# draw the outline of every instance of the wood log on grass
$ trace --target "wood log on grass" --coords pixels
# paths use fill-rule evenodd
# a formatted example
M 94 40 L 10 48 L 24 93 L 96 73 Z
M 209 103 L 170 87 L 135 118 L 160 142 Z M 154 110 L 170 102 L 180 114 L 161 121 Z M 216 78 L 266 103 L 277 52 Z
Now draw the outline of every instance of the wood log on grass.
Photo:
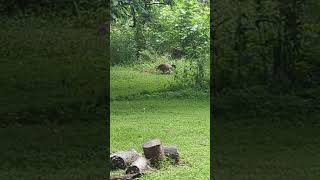
M 145 157 L 149 160 L 152 166 L 156 167 L 160 164 L 158 163 L 164 159 L 164 152 L 163 147 L 160 140 L 158 139 L 153 139 L 143 144 L 143 149 Z
M 128 151 L 121 151 L 114 153 L 110 155 L 111 167 L 114 169 L 118 168 L 123 169 L 124 169 L 137 159 L 140 155 L 138 154 L 136 150 L 132 149 Z
M 138 173 L 142 174 L 143 173 L 148 169 L 149 169 L 149 162 L 144 156 L 140 156 L 131 164 L 132 165 L 128 167 L 126 171 L 126 174 L 134 174 Z
M 165 146 L 163 147 L 165 156 L 173 160 L 174 160 L 175 165 L 176 164 L 179 163 L 179 152 L 176 146 Z

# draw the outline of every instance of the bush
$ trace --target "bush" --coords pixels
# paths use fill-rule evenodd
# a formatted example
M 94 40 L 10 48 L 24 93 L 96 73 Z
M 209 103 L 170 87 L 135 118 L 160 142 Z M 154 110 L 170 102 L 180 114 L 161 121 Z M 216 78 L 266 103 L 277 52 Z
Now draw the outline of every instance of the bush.
M 131 64 L 136 61 L 134 40 L 134 36 L 133 32 L 124 26 L 119 27 L 113 26 L 112 26 L 110 39 L 111 41 L 110 47 L 111 63 L 112 65 L 119 64 Z
M 174 72 L 174 76 L 175 82 L 171 85 L 171 89 L 176 89 L 195 88 L 201 90 L 205 90 L 209 89 L 210 73 L 209 66 L 208 62 L 209 58 L 203 57 L 204 58 L 193 59 L 189 59 L 185 60 L 184 64 L 180 63 L 177 68 Z

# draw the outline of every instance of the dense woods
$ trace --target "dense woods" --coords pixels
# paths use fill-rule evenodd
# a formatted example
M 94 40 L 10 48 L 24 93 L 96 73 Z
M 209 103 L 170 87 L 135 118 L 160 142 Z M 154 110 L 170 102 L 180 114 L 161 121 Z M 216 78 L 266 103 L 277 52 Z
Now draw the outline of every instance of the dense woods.
M 256 85 L 266 85 L 270 87 L 282 87 L 286 92 L 300 88 L 307 88 L 316 87 L 319 83 L 319 62 L 318 58 L 319 52 L 318 38 L 319 34 L 319 25 L 316 13 L 313 9 L 319 8 L 319 3 L 316 1 L 308 1 L 308 2 L 296 0 L 278 1 L 264 1 L 257 0 L 253 1 L 215 1 L 214 7 L 216 11 L 215 20 L 212 27 L 215 30 L 217 38 L 215 44 L 217 51 L 217 58 L 215 59 L 217 68 L 216 74 L 218 81 L 216 87 L 218 91 L 227 87 L 242 87 Z
M 284 1 L 270 0 L 262 1 L 258 0 L 228 1 L 218 1 L 216 0 L 212 2 L 211 16 L 213 20 L 211 24 L 212 49 L 213 78 L 212 82 L 214 88 L 213 92 L 218 97 L 223 97 L 224 100 L 231 98 L 230 100 L 216 105 L 217 109 L 229 103 L 259 112 L 263 109 L 273 109 L 268 104 L 272 104 L 280 109 L 280 106 L 296 108 L 302 114 L 309 111 L 315 111 L 319 110 L 318 102 L 320 80 L 319 72 L 320 68 L 319 53 L 319 17 L 316 9 L 319 9 L 319 1 L 310 1 L 288 0 Z M 289 103 L 282 99 L 291 99 L 292 101 Z M 235 105 L 230 109 L 236 109 Z M 217 97 L 217 102 L 221 99 Z M 260 108 L 253 107 L 258 105 Z
M 179 87 L 197 87 L 201 89 L 208 89 L 209 77 L 209 22 L 209 3 L 195 0 L 187 1 L 178 0 L 176 1 L 153 1 L 142 0 L 138 1 L 112 1 L 112 8 L 111 15 L 112 19 L 111 30 L 111 64 L 116 65 L 120 64 L 124 65 L 141 63 L 146 62 L 153 62 L 160 58 L 171 60 L 179 59 L 186 64 L 184 72 L 176 73 L 176 80 L 180 82 Z

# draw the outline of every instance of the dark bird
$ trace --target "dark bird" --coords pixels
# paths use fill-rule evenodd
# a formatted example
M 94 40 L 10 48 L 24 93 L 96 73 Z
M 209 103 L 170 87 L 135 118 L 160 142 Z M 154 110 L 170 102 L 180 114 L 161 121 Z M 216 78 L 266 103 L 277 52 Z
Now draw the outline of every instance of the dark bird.
M 168 64 L 160 64 L 160 65 L 156 67 L 156 69 L 162 71 L 162 73 L 169 72 L 170 73 L 173 67 L 175 70 L 176 66 L 177 65 L 171 64 L 172 65 Z

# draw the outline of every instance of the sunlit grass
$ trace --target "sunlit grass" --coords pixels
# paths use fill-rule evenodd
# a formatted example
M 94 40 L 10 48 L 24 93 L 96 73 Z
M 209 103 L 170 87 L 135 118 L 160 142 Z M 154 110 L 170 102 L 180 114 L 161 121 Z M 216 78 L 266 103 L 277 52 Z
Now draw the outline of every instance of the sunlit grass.
M 209 114 L 209 100 L 204 98 L 178 98 L 174 96 L 154 96 L 147 98 L 142 93 L 147 93 L 150 95 L 160 92 L 165 92 L 168 85 L 173 82 L 173 74 L 163 75 L 158 72 L 150 71 L 144 72 L 155 66 L 158 62 L 144 64 L 139 67 L 111 67 L 111 97 L 122 96 L 127 96 L 140 94 L 142 98 L 127 100 L 115 100 L 111 101 L 111 120 L 110 124 L 111 136 L 111 150 L 112 152 L 134 148 L 142 154 L 142 144 L 146 141 L 153 138 L 158 138 L 162 141 L 164 145 L 177 145 L 181 155 L 182 164 L 178 166 L 169 165 L 156 172 L 148 173 L 140 179 L 191 179 L 195 178 L 200 179 L 209 179 L 210 165 L 210 132 L 209 127 L 210 123 Z M 110 174 L 118 174 L 121 172 L 117 171 Z
M 137 71 L 131 68 L 118 67 L 115 67 L 111 68 L 111 97 L 124 96 L 133 95 L 141 93 L 151 93 L 156 91 L 160 91 L 165 89 L 173 79 L 173 75 L 163 75 L 159 73 L 154 73 L 154 71 L 150 72 Z
M 147 140 L 154 138 L 160 138 L 165 145 L 171 145 L 175 144 L 179 148 L 181 155 L 181 161 L 184 162 L 181 166 L 171 166 L 154 173 L 147 174 L 143 179 L 178 179 L 188 179 L 194 177 L 201 179 L 209 179 L 210 150 L 209 107 L 209 102 L 192 99 L 188 100 L 166 99 L 154 98 L 156 99 L 144 100 L 120 101 L 111 102 L 111 150 L 116 151 L 134 148 L 142 154 L 142 144 Z

